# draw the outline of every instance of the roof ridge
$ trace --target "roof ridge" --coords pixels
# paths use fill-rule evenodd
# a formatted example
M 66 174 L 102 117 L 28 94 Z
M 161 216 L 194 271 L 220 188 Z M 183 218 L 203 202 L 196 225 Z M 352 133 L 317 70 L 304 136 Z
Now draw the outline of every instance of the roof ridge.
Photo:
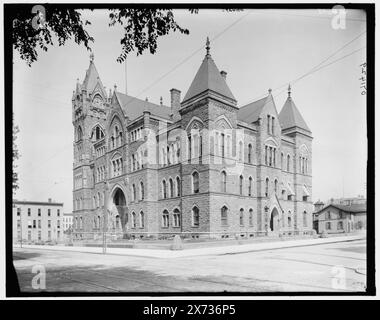
M 298 127 L 307 131 L 311 132 L 310 128 L 309 128 L 297 107 L 296 106 L 292 98 L 289 96 L 286 100 L 284 105 L 279 114 L 279 119 L 282 129 L 286 129 L 294 127 Z
M 144 100 L 140 98 L 130 95 L 126 94 L 122 92 L 116 91 L 116 94 L 120 94 L 125 96 L 127 97 L 134 98 L 130 100 L 135 100 L 135 99 L 143 102 L 146 103 L 160 107 L 163 107 L 170 108 L 170 106 L 162 104 L 163 105 L 155 103 L 150 101 Z
M 265 99 L 265 100 L 269 97 L 268 95 L 260 99 L 255 100 L 243 106 L 239 107 L 239 109 L 241 109 L 249 106 L 253 104 L 254 103 L 258 102 Z

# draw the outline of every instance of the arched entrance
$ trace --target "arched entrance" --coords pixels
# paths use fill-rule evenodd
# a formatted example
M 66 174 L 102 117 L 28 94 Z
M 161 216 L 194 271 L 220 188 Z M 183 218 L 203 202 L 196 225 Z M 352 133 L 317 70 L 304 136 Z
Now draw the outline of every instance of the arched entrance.
M 278 231 L 279 227 L 279 214 L 277 208 L 273 208 L 272 213 L 271 211 L 270 224 L 270 230 L 273 231 Z
M 120 227 L 124 234 L 125 234 L 127 222 L 128 222 L 128 209 L 126 203 L 126 199 L 124 193 L 120 188 L 116 188 L 113 193 L 113 195 L 112 199 L 115 209 L 116 207 L 117 212 L 114 213 L 115 221 L 113 221 L 113 225 L 116 229 L 116 231 L 120 230 Z

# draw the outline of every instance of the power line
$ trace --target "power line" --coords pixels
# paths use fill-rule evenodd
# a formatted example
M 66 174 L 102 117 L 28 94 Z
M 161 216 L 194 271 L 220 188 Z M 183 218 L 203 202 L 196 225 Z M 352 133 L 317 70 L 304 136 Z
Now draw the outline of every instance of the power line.
M 338 59 L 334 60 L 328 64 L 325 65 L 318 68 L 319 69 L 314 69 L 311 71 L 296 79 L 296 80 L 291 81 L 289 82 L 293 84 L 295 83 L 309 75 L 310 75 L 322 69 L 348 57 L 365 48 L 367 47 L 365 46 L 364 46 Z M 285 89 L 281 91 L 276 95 L 275 94 L 274 98 L 286 91 L 286 89 Z M 267 102 L 263 105 L 265 106 L 267 103 Z M 251 115 L 254 111 L 250 114 Z M 256 101 L 258 100 L 253 100 Z
M 191 54 L 160 77 L 148 86 L 141 91 L 134 97 L 130 99 L 127 103 L 128 103 L 138 98 L 141 94 L 145 92 L 151 88 L 178 68 L 193 57 L 196 54 L 200 51 L 204 49 L 204 46 L 201 46 Z M 234 21 L 233 23 L 229 25 L 215 36 L 211 38 L 211 41 L 215 40 L 239 22 L 253 12 L 248 12 L 248 13 Z
M 276 91 L 286 86 L 290 83 L 293 84 L 302 79 L 308 75 L 313 73 L 313 71 L 317 71 L 323 68 L 319 68 L 320 66 L 345 48 L 364 34 L 367 32 L 365 31 L 364 31 L 345 44 L 339 48 L 308 71 L 306 73 L 291 81 L 283 84 L 279 86 L 272 90 L 272 91 Z M 250 98 L 250 101 L 256 101 L 266 96 L 266 93 L 265 93 L 252 100 Z M 356 51 L 355 51 L 343 57 L 342 58 L 342 59 L 349 56 L 350 55 L 355 53 Z M 247 103 L 242 104 L 243 106 L 249 104 L 249 102 Z M 286 90 L 284 90 L 275 96 L 277 96 L 280 94 Z M 334 60 L 334 63 L 340 60 L 338 59 L 339 60 Z M 324 65 L 327 66 L 331 64 L 332 63 Z M 361 48 L 357 50 L 361 50 L 364 48 Z
M 354 51 L 331 62 L 318 68 L 311 71 L 312 72 L 307 73 L 301 77 L 297 79 L 290 83 L 294 83 L 304 78 L 309 75 L 314 73 L 322 69 L 348 57 L 354 54 L 359 51 L 360 51 L 367 47 L 365 46 L 362 47 Z

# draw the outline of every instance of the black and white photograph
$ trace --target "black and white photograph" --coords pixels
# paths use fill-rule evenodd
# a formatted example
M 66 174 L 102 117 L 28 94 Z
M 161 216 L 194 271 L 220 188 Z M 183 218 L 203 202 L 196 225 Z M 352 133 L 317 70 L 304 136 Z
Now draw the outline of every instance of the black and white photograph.
M 154 3 L 36 3 L 3 3 L 4 67 L 5 197 L 3 222 L 6 241 L 6 282 L 4 297 L 87 297 L 183 297 L 192 300 L 204 296 L 224 298 L 267 296 L 375 296 L 375 256 L 374 141 L 375 137 L 374 72 L 375 4 L 282 4 Z M 234 315 L 237 307 L 227 300 L 221 305 L 188 306 L 185 311 L 176 307 L 164 309 L 147 302 L 139 312 L 143 316 L 165 315 L 175 319 L 180 313 Z

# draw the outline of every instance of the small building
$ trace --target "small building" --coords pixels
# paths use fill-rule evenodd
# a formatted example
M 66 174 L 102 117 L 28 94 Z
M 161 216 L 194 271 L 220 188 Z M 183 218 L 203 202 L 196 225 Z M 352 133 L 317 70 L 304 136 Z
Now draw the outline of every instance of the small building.
M 63 238 L 63 203 L 54 202 L 49 198 L 47 202 L 39 201 L 19 201 L 15 200 L 13 203 L 13 238 L 14 242 L 19 242 L 21 241 L 30 243 L 47 242 L 51 241 L 54 242 L 60 242 Z
M 64 213 L 63 216 L 63 231 L 66 232 L 70 230 L 72 230 L 73 224 L 73 214 L 71 213 Z
M 347 205 L 333 204 L 329 204 L 313 214 L 314 228 L 318 233 L 326 232 L 327 233 L 347 233 L 366 229 L 366 204 L 357 204 Z

